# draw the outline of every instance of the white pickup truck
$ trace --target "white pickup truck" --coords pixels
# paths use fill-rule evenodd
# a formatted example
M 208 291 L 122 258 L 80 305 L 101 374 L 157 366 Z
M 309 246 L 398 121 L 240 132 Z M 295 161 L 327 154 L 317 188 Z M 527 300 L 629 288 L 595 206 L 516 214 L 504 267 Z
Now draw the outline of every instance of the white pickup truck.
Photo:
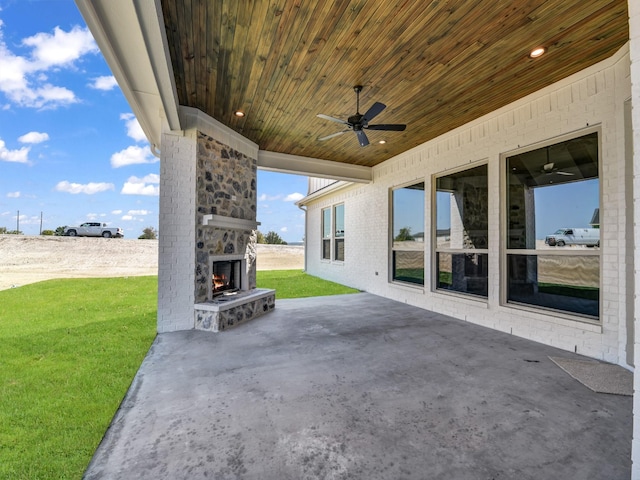
M 70 236 L 100 237 L 109 238 L 113 237 L 116 238 L 120 238 L 124 236 L 123 230 L 118 227 L 107 227 L 106 223 L 94 222 L 85 222 L 79 226 L 65 227 L 63 235 Z

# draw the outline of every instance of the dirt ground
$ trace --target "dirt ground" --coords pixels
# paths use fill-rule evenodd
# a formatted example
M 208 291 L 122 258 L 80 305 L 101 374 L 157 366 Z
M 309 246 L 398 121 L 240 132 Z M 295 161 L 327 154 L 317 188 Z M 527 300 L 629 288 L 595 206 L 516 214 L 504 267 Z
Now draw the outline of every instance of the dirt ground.
M 54 278 L 75 278 L 156 275 L 158 267 L 158 242 L 154 240 L 120 239 L 0 235 L 0 290 Z M 304 269 L 304 246 L 258 245 L 257 270 Z

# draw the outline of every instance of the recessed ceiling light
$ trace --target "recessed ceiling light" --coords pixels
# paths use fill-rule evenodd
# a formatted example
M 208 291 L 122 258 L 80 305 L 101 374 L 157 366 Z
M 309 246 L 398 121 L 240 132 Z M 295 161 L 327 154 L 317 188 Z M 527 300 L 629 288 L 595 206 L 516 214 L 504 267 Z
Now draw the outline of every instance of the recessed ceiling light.
M 546 51 L 547 50 L 543 47 L 539 47 L 534 49 L 529 53 L 530 58 L 537 58 L 543 55 Z
M 381 140 L 377 143 L 381 144 L 385 144 L 386 142 L 386 140 Z
M 245 113 L 241 111 L 236 111 L 235 114 L 237 117 L 244 117 L 245 115 Z

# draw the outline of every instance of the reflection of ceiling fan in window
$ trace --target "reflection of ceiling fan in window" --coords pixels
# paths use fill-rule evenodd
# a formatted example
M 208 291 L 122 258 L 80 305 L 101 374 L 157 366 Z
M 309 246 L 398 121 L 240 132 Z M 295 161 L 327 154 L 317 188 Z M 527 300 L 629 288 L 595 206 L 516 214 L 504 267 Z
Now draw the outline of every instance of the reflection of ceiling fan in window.
M 544 164 L 541 170 L 541 173 L 547 175 L 555 174 L 560 175 L 569 176 L 573 176 L 574 174 L 570 172 L 563 171 L 559 169 L 555 166 L 554 162 L 549 162 L 548 160 L 548 162 Z
M 555 163 L 550 160 L 550 149 L 548 146 L 546 149 L 546 163 L 542 167 L 539 174 L 535 177 L 535 181 L 539 184 L 548 183 L 555 183 L 554 180 L 558 176 L 574 176 L 574 173 L 562 170 L 556 167 Z

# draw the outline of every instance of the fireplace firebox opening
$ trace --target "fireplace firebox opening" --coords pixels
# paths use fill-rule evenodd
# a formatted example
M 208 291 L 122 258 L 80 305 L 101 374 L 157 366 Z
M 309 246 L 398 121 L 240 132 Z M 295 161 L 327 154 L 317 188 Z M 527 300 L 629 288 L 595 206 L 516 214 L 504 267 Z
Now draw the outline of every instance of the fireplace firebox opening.
M 220 295 L 236 292 L 243 289 L 242 274 L 243 260 L 217 260 L 212 262 L 211 292 L 212 299 Z

